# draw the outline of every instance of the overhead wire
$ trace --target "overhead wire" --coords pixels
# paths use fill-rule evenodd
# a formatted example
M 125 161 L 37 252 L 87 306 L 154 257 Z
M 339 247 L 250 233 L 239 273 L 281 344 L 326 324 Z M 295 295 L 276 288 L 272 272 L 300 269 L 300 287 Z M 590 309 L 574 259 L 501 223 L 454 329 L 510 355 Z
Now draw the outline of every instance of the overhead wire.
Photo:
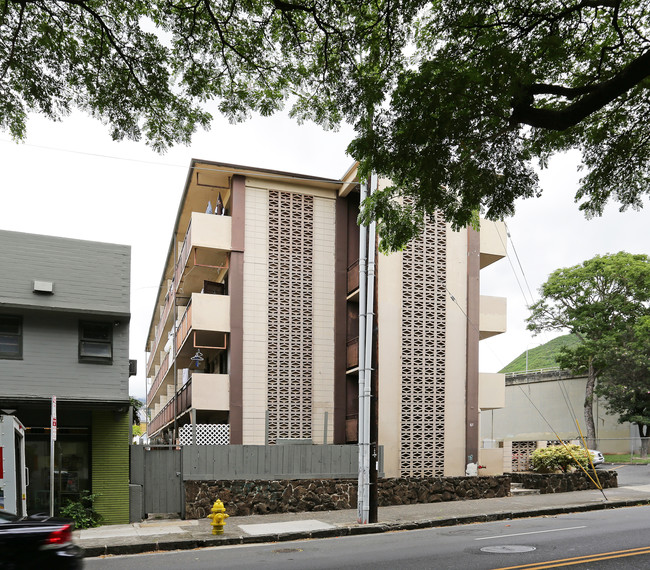
M 447 293 L 451 299 L 457 306 L 461 312 L 465 317 L 468 324 L 480 335 L 480 330 L 476 324 L 472 321 L 459 303 L 456 298 L 445 284 L 445 288 Z M 488 348 L 496 358 L 500 364 L 502 369 L 505 366 L 502 360 L 498 354 L 488 344 Z
M 529 308 L 533 301 L 529 302 L 527 298 L 516 271 L 511 258 L 508 252 L 506 243 L 505 243 L 497 225 L 496 230 L 502 245 L 506 253 L 507 258 L 518 286 L 522 294 L 526 308 Z M 508 232 L 506 228 L 506 233 L 508 236 Z M 506 239 L 507 242 L 507 236 Z
M 25 146 L 58 152 L 76 154 L 98 158 L 102 158 L 156 166 L 189 169 L 205 172 L 214 172 L 230 174 L 244 172 L 252 176 L 263 173 L 265 178 L 292 179 L 303 181 L 317 182 L 338 185 L 342 184 L 346 181 L 326 178 L 322 177 L 292 173 L 270 172 L 260 168 L 253 168 L 242 165 L 237 165 L 225 164 L 219 167 L 198 166 L 194 165 L 192 166 L 156 161 L 152 161 L 91 152 L 27 143 L 23 143 Z M 0 142 L 7 143 L 13 143 L 13 141 L 0 138 Z
M 531 300 L 531 305 L 534 301 L 535 296 L 531 291 L 529 283 L 519 257 L 507 223 L 504 220 L 504 225 L 506 229 L 507 238 L 509 239 L 511 244 L 518 264 L 522 275 L 529 293 Z

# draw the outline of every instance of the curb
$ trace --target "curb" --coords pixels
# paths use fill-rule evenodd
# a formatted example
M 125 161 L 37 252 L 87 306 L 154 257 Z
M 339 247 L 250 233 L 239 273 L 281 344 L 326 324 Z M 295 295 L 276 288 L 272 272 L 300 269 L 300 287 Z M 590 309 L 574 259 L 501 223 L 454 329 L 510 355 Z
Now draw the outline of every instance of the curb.
M 650 499 L 634 499 L 570 506 L 525 511 L 507 512 L 479 515 L 466 515 L 455 517 L 407 522 L 383 523 L 373 523 L 366 525 L 346 526 L 302 532 L 275 533 L 255 536 L 248 535 L 179 539 L 128 544 L 83 547 L 85 558 L 105 556 L 127 555 L 222 546 L 276 542 L 286 542 L 300 540 L 364 535 L 390 532 L 454 526 L 476 523 L 528 518 L 638 506 L 650 505 Z

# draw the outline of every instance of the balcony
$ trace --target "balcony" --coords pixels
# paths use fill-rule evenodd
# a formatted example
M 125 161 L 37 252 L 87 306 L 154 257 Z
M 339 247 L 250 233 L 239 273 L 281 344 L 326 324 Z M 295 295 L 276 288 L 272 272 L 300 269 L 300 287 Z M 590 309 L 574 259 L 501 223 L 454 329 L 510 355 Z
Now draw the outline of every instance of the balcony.
M 162 363 L 156 374 L 152 384 L 147 394 L 147 406 L 150 406 L 152 400 L 154 396 L 160 387 L 169 369 L 170 357 L 169 352 L 164 358 Z
M 176 266 L 174 276 L 174 282 L 177 286 L 177 290 L 190 291 L 201 291 L 203 280 L 219 281 L 228 268 L 228 254 L 231 250 L 231 217 L 192 212 L 190 223 L 186 232 Z
M 151 370 L 156 361 L 156 356 L 160 354 L 160 343 L 172 327 L 168 320 L 173 308 L 175 294 L 181 293 L 188 294 L 197 291 L 202 291 L 206 281 L 222 283 L 229 267 L 229 253 L 231 249 L 231 235 L 232 217 L 192 212 L 177 260 L 175 264 L 172 278 L 160 312 L 151 349 L 147 363 L 147 375 L 152 376 Z
M 229 374 L 210 374 L 194 372 L 188 381 L 177 391 L 176 396 L 171 398 L 160 411 L 151 421 L 148 427 L 149 436 L 155 435 L 159 431 L 174 420 L 175 411 L 180 416 L 192 408 L 199 410 L 229 411 Z
M 481 340 L 506 332 L 507 328 L 507 312 L 506 314 L 507 303 L 506 298 L 501 297 L 483 296 L 480 297 L 479 339 Z
M 179 319 L 176 336 L 176 353 L 180 355 L 187 340 L 191 335 L 193 339 L 190 348 L 210 348 L 225 349 L 225 333 L 230 332 L 230 297 L 226 295 L 221 295 L 201 293 L 192 293 L 188 304 Z
M 479 410 L 486 410 L 505 408 L 505 374 L 493 373 L 479 373 Z
M 505 224 L 502 222 L 494 222 L 481 219 L 480 232 L 480 267 L 481 269 L 501 259 L 507 255 L 507 236 Z
M 167 425 L 173 422 L 175 411 L 179 416 L 191 408 L 192 387 L 190 381 L 179 389 L 176 396 L 171 398 L 154 418 L 152 419 L 147 427 L 147 432 L 150 437 L 154 435 Z M 178 404 L 175 403 L 178 399 Z

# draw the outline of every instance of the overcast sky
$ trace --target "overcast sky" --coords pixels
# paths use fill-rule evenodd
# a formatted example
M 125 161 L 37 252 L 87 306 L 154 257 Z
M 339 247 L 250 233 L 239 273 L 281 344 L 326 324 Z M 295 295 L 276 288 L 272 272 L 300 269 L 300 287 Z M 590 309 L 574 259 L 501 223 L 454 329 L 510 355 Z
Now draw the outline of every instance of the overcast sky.
M 238 126 L 217 119 L 210 132 L 198 132 L 191 147 L 176 147 L 161 157 L 141 143 L 111 141 L 108 130 L 97 121 L 76 113 L 63 122 L 55 123 L 36 117 L 29 121 L 27 143 L 14 144 L 6 133 L 0 133 L 0 229 L 126 244 L 132 246 L 130 358 L 138 359 L 138 376 L 131 379 L 131 394 L 142 399 L 145 393 L 144 362 L 145 340 L 177 210 L 191 158 L 196 158 L 335 178 L 339 178 L 353 162 L 344 152 L 353 133 L 347 128 L 333 134 L 311 124 L 299 125 L 283 117 L 256 118 Z M 557 336 L 550 334 L 532 338 L 524 327 L 531 290 L 536 299 L 539 286 L 555 268 L 577 264 L 597 254 L 620 252 L 647 253 L 650 234 L 649 211 L 619 213 L 615 205 L 610 206 L 602 218 L 586 221 L 573 202 L 577 181 L 576 156 L 557 157 L 541 175 L 543 197 L 519 202 L 515 216 L 507 221 L 512 241 L 508 245 L 509 257 L 481 271 L 483 294 L 508 297 L 508 332 L 481 342 L 481 372 L 496 372 L 524 351 Z M 514 256 L 513 243 L 520 261 Z

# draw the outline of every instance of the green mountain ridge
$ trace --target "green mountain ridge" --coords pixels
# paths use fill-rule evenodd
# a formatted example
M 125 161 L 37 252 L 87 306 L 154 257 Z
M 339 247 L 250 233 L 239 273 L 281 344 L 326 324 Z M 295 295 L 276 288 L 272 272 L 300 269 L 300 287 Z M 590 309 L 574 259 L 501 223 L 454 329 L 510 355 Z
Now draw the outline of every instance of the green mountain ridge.
M 580 342 L 578 338 L 572 334 L 567 334 L 555 338 L 542 345 L 528 350 L 528 363 L 526 366 L 526 351 L 513 360 L 500 371 L 500 373 L 525 372 L 527 370 L 535 370 L 545 368 L 552 368 L 559 367 L 556 358 L 561 348 L 574 346 Z

